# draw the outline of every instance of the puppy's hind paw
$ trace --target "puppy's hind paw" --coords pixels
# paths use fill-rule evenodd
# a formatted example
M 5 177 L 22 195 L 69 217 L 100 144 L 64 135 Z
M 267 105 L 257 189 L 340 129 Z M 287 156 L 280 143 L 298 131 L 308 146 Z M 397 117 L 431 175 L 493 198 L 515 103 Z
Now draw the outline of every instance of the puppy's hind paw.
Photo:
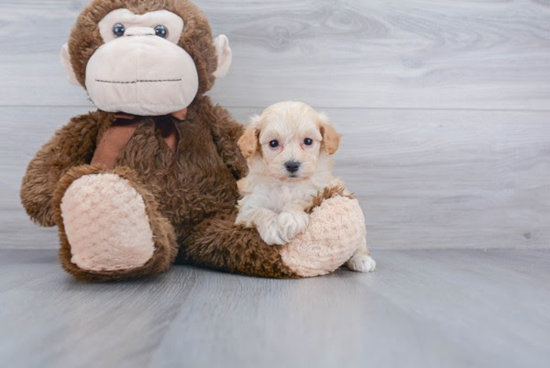
M 374 259 L 369 255 L 365 253 L 356 253 L 346 264 L 346 266 L 353 271 L 366 273 L 374 271 L 376 267 L 376 263 Z

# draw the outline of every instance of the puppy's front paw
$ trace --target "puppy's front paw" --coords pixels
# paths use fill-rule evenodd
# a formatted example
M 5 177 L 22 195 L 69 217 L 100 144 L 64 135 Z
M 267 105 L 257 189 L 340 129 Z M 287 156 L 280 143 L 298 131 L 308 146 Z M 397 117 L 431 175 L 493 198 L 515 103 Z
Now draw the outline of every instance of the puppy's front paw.
M 365 253 L 356 253 L 346 264 L 347 267 L 352 270 L 357 272 L 361 272 L 365 273 L 374 271 L 376 267 L 376 263 L 374 259 L 369 255 Z
M 307 227 L 309 220 L 309 216 L 305 212 L 301 211 L 293 211 L 291 212 L 283 212 L 279 214 L 278 219 L 279 232 L 280 232 L 282 238 L 286 239 L 288 241 L 292 240 L 297 234 L 304 232 Z
M 282 237 L 282 235 L 277 226 L 271 226 L 269 227 L 258 227 L 258 231 L 263 241 L 268 245 L 281 245 L 285 244 L 288 240 Z

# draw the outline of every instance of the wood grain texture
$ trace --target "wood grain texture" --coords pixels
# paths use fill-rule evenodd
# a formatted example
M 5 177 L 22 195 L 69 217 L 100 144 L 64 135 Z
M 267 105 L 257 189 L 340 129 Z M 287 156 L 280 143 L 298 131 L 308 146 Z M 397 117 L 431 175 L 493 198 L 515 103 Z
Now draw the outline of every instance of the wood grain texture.
M 459 1 L 438 3 L 416 0 L 395 2 L 371 1 L 293 1 L 265 2 L 245 0 L 237 4 L 233 1 L 197 1 L 211 19 L 215 33 L 227 33 L 233 41 L 234 68 L 228 79 L 220 80 L 213 94 L 217 102 L 229 107 L 241 121 L 275 101 L 295 98 L 326 109 L 345 136 L 335 169 L 360 199 L 366 215 L 372 249 L 429 248 L 550 248 L 550 163 L 550 67 L 550 3 L 543 1 Z M 0 47 L 3 51 L 0 57 L 0 137 L 0 201 L 0 248 L 56 248 L 56 229 L 40 230 L 30 223 L 19 205 L 19 187 L 26 165 L 40 146 L 70 117 L 92 108 L 83 89 L 68 85 L 59 64 L 58 51 L 86 0 L 0 1 Z
M 335 155 L 336 164 L 335 171 L 357 195 L 366 214 L 370 246 L 374 249 L 449 248 L 550 248 L 550 112 L 447 111 L 411 110 L 325 109 L 343 136 L 341 148 Z M 11 138 L 0 141 L 0 231 L 0 248 L 57 248 L 55 232 L 35 228 L 26 217 L 19 203 L 19 187 L 26 165 L 43 143 L 72 116 L 84 113 L 86 108 L 0 108 L 0 136 Z M 237 119 L 244 121 L 259 109 L 231 109 Z
M 228 78 L 220 81 L 213 95 L 224 105 L 233 107 L 264 106 L 280 100 L 301 99 L 315 105 L 332 107 L 419 108 L 530 109 L 549 110 L 550 104 L 550 4 L 546 1 L 500 0 L 436 2 L 423 0 L 410 0 L 395 2 L 376 0 L 353 1 L 349 0 L 213 1 L 197 0 L 210 18 L 215 32 L 227 34 L 233 42 L 234 66 Z M 14 1 L 1 0 L 0 54 L 0 105 L 42 105 L 49 106 L 82 105 L 87 103 L 86 95 L 80 88 L 69 86 L 59 64 L 59 48 L 66 40 L 78 12 L 88 2 L 84 0 Z
M 167 274 L 153 279 L 125 283 L 94 285 L 76 283 L 60 269 L 54 251 L 0 251 L 0 359 L 4 366 L 13 368 L 146 367 L 239 367 L 243 368 L 298 367 L 328 367 L 493 368 L 546 368 L 550 357 L 550 293 L 547 286 L 550 281 L 550 252 L 546 250 L 379 251 L 374 254 L 380 266 L 375 273 L 366 275 L 343 270 L 323 278 L 281 281 L 250 278 L 185 267 L 176 267 Z
M 290 99 L 302 100 L 327 111 L 345 138 L 336 157 L 336 169 L 359 198 L 367 218 L 370 246 L 379 265 L 376 274 L 362 275 L 343 270 L 324 278 L 294 281 L 262 280 L 180 266 L 154 279 L 115 284 L 89 285 L 76 283 L 58 266 L 56 230 L 34 227 L 19 204 L 19 187 L 27 162 L 58 127 L 92 107 L 83 89 L 68 84 L 59 63 L 59 51 L 86 0 L 0 0 L 0 281 L 0 363 L 12 368 L 147 367 L 323 367 L 546 368 L 550 359 L 550 251 L 550 2 L 542 0 L 427 1 L 333 0 L 196 0 L 211 19 L 215 34 L 228 34 L 235 56 L 230 76 L 218 82 L 212 96 L 242 121 L 274 102 Z M 452 248 L 520 248 L 512 250 L 456 250 Z M 395 251 L 401 248 L 427 248 L 431 250 Z

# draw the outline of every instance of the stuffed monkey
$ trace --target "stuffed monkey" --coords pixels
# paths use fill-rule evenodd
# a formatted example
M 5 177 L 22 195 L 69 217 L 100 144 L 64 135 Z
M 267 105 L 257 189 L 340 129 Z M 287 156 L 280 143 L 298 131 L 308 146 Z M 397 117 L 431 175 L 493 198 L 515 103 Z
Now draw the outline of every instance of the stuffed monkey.
M 246 162 L 236 144 L 244 129 L 224 108 L 213 104 L 205 93 L 211 89 L 216 79 L 227 72 L 231 63 L 231 52 L 227 36 L 213 39 L 208 19 L 192 2 L 185 0 L 93 0 L 81 13 L 66 45 L 62 49 L 62 62 L 71 80 L 85 88 L 98 110 L 72 119 L 45 144 L 30 163 L 23 181 L 21 193 L 22 202 L 29 216 L 41 226 L 58 226 L 60 241 L 60 260 L 65 270 L 81 281 L 107 281 L 149 276 L 168 270 L 173 263 L 188 263 L 220 270 L 262 277 L 295 278 L 323 275 L 333 271 L 349 259 L 365 235 L 364 219 L 357 201 L 336 190 L 327 190 L 316 199 L 307 230 L 285 246 L 267 246 L 255 230 L 235 225 L 236 205 L 239 196 L 236 181 L 247 174 Z

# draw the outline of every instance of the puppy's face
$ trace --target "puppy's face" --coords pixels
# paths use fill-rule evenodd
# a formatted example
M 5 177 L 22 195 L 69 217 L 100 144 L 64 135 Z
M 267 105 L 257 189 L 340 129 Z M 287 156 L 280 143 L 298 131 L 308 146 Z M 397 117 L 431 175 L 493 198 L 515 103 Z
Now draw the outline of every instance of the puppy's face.
M 262 171 L 266 174 L 282 181 L 296 181 L 308 179 L 313 175 L 323 154 L 334 154 L 339 146 L 340 135 L 335 131 L 326 115 L 318 113 L 309 106 L 298 102 L 284 102 L 270 106 L 259 116 L 253 117 L 251 123 L 239 141 L 239 145 L 245 157 L 249 158 L 249 164 L 262 165 Z

